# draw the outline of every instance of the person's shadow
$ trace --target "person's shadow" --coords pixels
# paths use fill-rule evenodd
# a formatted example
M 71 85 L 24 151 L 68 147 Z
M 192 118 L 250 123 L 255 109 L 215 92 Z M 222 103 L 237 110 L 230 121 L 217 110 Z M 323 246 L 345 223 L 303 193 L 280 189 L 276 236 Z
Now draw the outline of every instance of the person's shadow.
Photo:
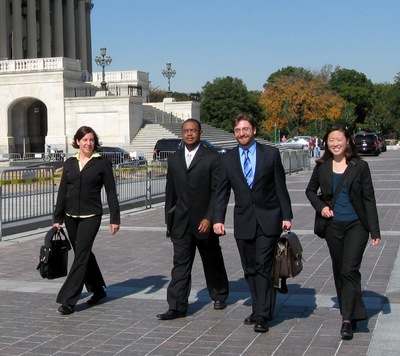
M 274 315 L 273 324 L 277 325 L 285 320 L 291 319 L 306 318 L 314 313 L 314 311 L 317 307 L 316 300 L 316 293 L 315 289 L 309 288 L 301 288 L 301 286 L 297 284 L 288 284 L 288 293 L 286 294 L 277 293 L 276 305 Z M 230 292 L 227 301 L 228 306 L 231 304 L 241 303 L 246 306 L 251 306 L 251 298 L 249 289 L 245 278 L 240 279 L 229 283 Z M 207 288 L 203 288 L 196 293 L 196 302 L 192 303 L 189 309 L 192 314 L 200 310 L 212 301 L 211 300 Z
M 368 319 L 357 322 L 357 332 L 367 333 L 371 331 L 368 326 L 369 319 L 373 317 L 381 312 L 384 314 L 391 314 L 391 308 L 389 298 L 373 291 L 367 290 L 363 290 L 362 295 L 363 301 L 367 310 Z M 334 303 L 335 303 L 333 307 L 339 309 L 339 304 L 337 296 L 331 298 Z
M 125 281 L 118 283 L 108 285 L 106 289 L 107 297 L 101 300 L 100 304 L 106 303 L 110 301 L 122 298 L 139 293 L 150 294 L 156 293 L 162 289 L 168 281 L 167 277 L 163 275 L 156 275 L 152 276 L 147 276 L 143 278 L 139 279 L 129 279 Z M 85 309 L 91 307 L 82 302 L 81 304 L 77 305 L 76 311 Z M 88 292 L 83 292 L 81 297 L 82 299 L 92 294 Z

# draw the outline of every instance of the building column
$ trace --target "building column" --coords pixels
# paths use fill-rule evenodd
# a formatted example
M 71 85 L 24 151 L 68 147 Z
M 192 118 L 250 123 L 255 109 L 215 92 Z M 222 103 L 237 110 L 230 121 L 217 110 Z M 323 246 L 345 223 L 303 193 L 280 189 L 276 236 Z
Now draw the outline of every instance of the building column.
M 36 12 L 36 1 L 27 1 L 27 58 L 37 58 L 38 54 L 37 35 Z
M 63 26 L 63 13 L 62 0 L 54 0 L 54 12 L 53 16 L 54 32 L 54 56 L 57 57 L 64 57 L 64 49 Z
M 12 21 L 13 25 L 12 34 L 12 59 L 23 59 L 22 32 L 22 27 L 21 4 L 21 0 L 12 0 Z
M 93 60 L 92 56 L 92 52 L 91 31 L 91 14 L 92 8 L 95 6 L 91 3 L 89 3 L 87 8 L 86 15 L 86 27 L 87 47 L 87 57 L 88 65 L 87 69 L 90 74 L 92 75 L 92 64 Z
M 87 43 L 86 32 L 87 28 L 86 27 L 86 0 L 78 0 L 78 10 L 77 33 L 79 34 L 78 39 L 78 43 L 77 58 L 81 59 L 82 70 L 86 71 L 88 67 L 87 62 Z
M 41 54 L 41 58 L 47 58 L 51 57 L 51 37 L 50 14 L 50 9 L 49 0 L 41 0 L 41 4 L 40 27 L 40 40 Z
M 76 34 L 75 27 L 74 0 L 67 0 L 66 7 L 67 5 L 67 9 L 66 18 L 67 18 L 66 25 L 64 30 L 64 34 L 67 36 L 66 39 L 66 57 L 74 59 L 76 59 L 76 45 L 75 38 Z
M 0 0 L 0 59 L 8 59 L 8 49 L 7 22 L 7 7 L 8 1 L 4 0 Z

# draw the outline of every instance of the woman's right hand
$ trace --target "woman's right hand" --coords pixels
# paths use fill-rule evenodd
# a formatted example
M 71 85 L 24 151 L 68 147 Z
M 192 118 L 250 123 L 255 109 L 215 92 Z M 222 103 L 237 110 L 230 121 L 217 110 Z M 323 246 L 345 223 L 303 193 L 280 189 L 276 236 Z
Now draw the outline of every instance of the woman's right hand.
M 58 229 L 59 231 L 61 228 L 61 224 L 59 223 L 54 223 L 53 226 L 54 227 Z
M 328 219 L 333 217 L 334 215 L 333 209 L 332 211 L 329 206 L 325 206 L 321 211 L 321 216 Z

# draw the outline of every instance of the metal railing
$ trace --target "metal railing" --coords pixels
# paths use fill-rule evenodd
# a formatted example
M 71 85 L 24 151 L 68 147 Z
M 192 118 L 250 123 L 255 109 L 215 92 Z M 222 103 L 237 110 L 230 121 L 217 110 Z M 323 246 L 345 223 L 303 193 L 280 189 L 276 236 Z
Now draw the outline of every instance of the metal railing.
M 45 217 L 51 218 L 54 208 L 56 196 L 61 176 L 54 174 L 54 169 L 47 167 L 32 168 L 6 169 L 0 172 L 0 241 L 1 241 L 4 225 Z M 149 165 L 147 160 L 136 160 L 115 165 L 114 174 L 118 198 L 122 209 L 138 202 L 147 208 L 151 207 L 152 201 L 156 198 L 162 199 L 165 193 L 165 189 L 167 166 L 167 160 L 155 160 Z M 310 158 L 307 151 L 281 150 L 281 158 L 286 174 L 302 171 L 310 169 Z M 103 188 L 102 195 L 102 200 L 105 207 L 108 202 Z
M 44 167 L 34 168 L 6 169 L 0 172 L 0 242 L 3 234 L 3 228 L 12 223 L 44 217 L 51 217 L 54 209 L 57 191 L 61 179 L 61 175 L 55 175 L 53 168 Z M 122 206 L 140 201 L 144 201 L 145 207 L 150 209 L 153 199 L 161 197 L 165 194 L 166 169 L 166 165 L 157 165 L 151 166 L 147 165 L 147 161 L 131 161 L 133 162 L 116 165 L 114 171 L 115 182 L 119 201 Z M 102 193 L 102 200 L 105 207 L 107 203 L 106 194 L 103 188 Z
M 36 218 L 52 214 L 54 205 L 54 173 L 52 168 L 25 168 L 21 169 L 8 169 L 0 172 L 0 242 L 2 234 L 2 225 L 13 222 Z

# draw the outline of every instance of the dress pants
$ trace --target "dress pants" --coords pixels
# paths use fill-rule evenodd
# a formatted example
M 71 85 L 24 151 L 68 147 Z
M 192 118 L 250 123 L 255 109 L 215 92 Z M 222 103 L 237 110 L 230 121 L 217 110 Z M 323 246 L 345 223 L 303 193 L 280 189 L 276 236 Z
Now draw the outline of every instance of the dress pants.
M 201 239 L 196 238 L 195 234 L 188 232 L 185 235 L 178 239 L 171 237 L 173 244 L 174 253 L 173 260 L 173 267 L 171 273 L 171 280 L 167 290 L 167 301 L 169 305 L 169 309 L 181 312 L 186 314 L 189 303 L 188 301 L 191 288 L 191 273 L 197 247 L 202 261 L 207 288 L 210 296 L 213 301 L 226 301 L 229 291 L 229 284 L 226 272 L 222 253 L 218 236 L 212 234 L 209 238 Z
M 84 284 L 89 292 L 96 292 L 102 290 L 105 285 L 105 283 L 95 257 L 91 250 L 101 223 L 101 216 L 96 216 L 88 218 L 73 218 L 66 215 L 65 222 L 67 231 L 75 256 L 71 268 L 67 277 L 57 296 L 57 303 L 66 304 L 70 306 L 75 306 L 80 297 Z
M 369 239 L 369 234 L 362 224 L 360 220 L 349 222 L 331 221 L 328 225 L 326 231 L 326 239 L 332 261 L 333 270 L 335 285 L 341 313 L 343 320 L 354 320 L 354 321 L 367 319 L 367 313 L 362 298 L 360 269 L 363 255 Z
M 248 284 L 250 290 L 252 301 L 252 311 L 255 316 L 260 316 L 264 317 L 268 320 L 272 320 L 276 301 L 276 290 L 273 285 L 273 265 L 275 248 L 277 240 L 279 236 L 265 236 L 258 226 L 256 236 L 254 239 L 236 239 L 237 244 L 240 256 L 245 278 Z

